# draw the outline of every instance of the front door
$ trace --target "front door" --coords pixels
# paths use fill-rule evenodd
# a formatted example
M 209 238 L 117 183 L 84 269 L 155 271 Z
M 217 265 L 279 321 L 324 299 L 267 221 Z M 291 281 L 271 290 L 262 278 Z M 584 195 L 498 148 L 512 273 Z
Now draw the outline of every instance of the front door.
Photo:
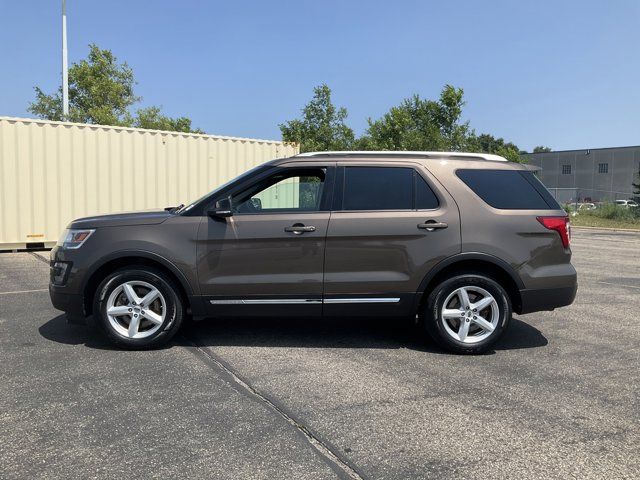
M 421 164 L 408 162 L 404 164 L 395 161 L 387 163 L 344 162 L 338 164 L 334 205 L 327 236 L 325 270 L 324 315 L 405 315 L 412 311 L 417 290 L 427 273 L 436 263 L 460 251 L 461 245 L 459 214 L 455 201 Z
M 263 174 L 252 183 L 231 191 L 233 216 L 226 218 L 204 218 L 198 236 L 198 273 L 201 293 L 211 315 L 301 315 L 320 316 L 322 311 L 323 268 L 326 232 L 330 215 L 329 206 L 334 168 L 321 165 L 278 166 Z

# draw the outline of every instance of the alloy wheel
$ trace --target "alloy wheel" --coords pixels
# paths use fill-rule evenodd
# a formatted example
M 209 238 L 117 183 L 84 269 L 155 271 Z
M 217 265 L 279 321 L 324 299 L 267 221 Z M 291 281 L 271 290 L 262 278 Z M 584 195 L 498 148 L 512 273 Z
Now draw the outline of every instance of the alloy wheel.
M 446 332 L 455 340 L 468 344 L 478 343 L 489 337 L 497 327 L 500 317 L 500 311 L 496 299 L 485 289 L 474 286 L 464 286 L 456 289 L 446 297 L 441 312 L 442 323 Z
M 125 337 L 135 339 L 149 337 L 158 331 L 163 325 L 166 315 L 166 302 L 160 291 L 154 286 L 146 282 L 136 280 L 123 283 L 115 288 L 108 298 L 106 305 L 106 312 L 110 325 L 116 332 Z

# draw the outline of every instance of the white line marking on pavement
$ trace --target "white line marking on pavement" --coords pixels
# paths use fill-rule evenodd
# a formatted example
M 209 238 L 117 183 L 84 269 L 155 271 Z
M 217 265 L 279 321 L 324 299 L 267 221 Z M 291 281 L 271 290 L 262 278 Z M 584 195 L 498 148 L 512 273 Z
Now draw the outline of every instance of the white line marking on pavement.
M 0 296 L 1 295 L 20 294 L 25 293 L 44 292 L 49 290 L 47 289 L 36 289 L 32 290 L 13 291 L 5 292 L 0 292 Z
M 616 286 L 629 288 L 640 289 L 640 286 L 637 286 L 622 284 L 610 282 L 600 281 L 598 283 Z

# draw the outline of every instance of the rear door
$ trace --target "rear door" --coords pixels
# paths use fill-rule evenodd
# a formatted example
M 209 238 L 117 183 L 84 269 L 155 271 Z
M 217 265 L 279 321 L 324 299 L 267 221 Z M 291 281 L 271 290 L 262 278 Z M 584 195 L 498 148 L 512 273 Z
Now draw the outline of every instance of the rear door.
M 431 268 L 441 260 L 460 251 L 460 226 L 458 209 L 452 197 L 420 163 L 402 163 L 395 161 L 387 163 L 346 162 L 338 163 L 333 207 L 327 235 L 325 267 L 324 315 L 404 315 L 410 312 L 420 283 Z

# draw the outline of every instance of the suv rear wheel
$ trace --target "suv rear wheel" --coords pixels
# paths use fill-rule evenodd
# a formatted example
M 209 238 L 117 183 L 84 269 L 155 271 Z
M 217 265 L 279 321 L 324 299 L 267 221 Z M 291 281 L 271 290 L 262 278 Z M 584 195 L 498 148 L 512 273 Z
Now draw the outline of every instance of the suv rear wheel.
M 171 278 L 162 272 L 148 267 L 141 266 L 121 269 L 114 271 L 103 280 L 96 291 L 94 307 L 97 321 L 106 333 L 110 340 L 119 346 L 130 349 L 143 349 L 161 346 L 170 340 L 180 327 L 184 316 L 184 308 L 177 288 Z
M 438 344 L 447 349 L 459 353 L 472 354 L 485 352 L 501 335 L 507 326 L 512 314 L 510 299 L 504 288 L 496 281 L 481 274 L 468 273 L 456 275 L 447 279 L 435 287 L 428 295 L 423 312 L 425 329 Z

